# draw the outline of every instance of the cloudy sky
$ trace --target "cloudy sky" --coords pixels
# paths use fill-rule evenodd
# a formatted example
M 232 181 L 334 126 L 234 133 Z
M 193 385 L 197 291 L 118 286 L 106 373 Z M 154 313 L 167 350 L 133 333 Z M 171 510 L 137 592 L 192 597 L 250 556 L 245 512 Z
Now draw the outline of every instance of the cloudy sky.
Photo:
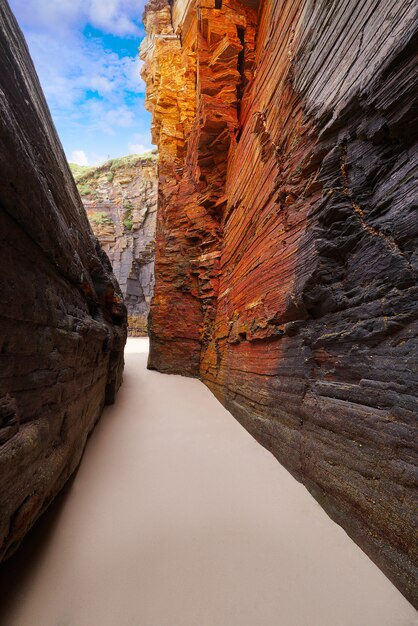
M 149 131 L 150 125 L 150 114 L 144 110 L 144 84 L 139 74 L 138 46 L 144 34 L 141 17 L 145 0 L 9 0 L 12 9 L 25 35 L 68 160 L 82 164 L 98 164 L 108 159 L 134 153 L 141 153 L 151 148 Z

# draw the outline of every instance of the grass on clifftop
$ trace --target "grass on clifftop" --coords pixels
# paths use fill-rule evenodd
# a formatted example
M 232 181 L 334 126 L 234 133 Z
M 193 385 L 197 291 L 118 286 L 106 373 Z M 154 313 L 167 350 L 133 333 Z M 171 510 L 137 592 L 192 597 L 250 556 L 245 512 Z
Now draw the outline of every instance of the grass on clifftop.
M 141 155 L 130 155 L 110 160 L 99 166 L 83 166 L 72 163 L 69 163 L 74 179 L 77 185 L 83 181 L 87 181 L 89 178 L 98 176 L 102 173 L 109 172 L 108 177 L 109 183 L 113 179 L 113 175 L 111 179 L 111 174 L 117 170 L 126 167 L 131 167 L 140 161 L 156 161 L 158 158 L 157 150 L 153 150 Z
M 84 166 L 73 163 L 69 163 L 70 168 L 74 178 L 76 182 L 80 179 L 86 176 L 90 173 L 97 169 L 93 166 Z

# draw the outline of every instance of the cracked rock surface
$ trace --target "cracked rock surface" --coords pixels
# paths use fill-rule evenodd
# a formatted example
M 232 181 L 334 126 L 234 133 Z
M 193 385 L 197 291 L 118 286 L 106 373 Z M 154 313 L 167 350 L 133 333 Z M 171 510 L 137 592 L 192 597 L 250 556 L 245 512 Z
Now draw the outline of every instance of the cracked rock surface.
M 124 346 L 126 338 L 126 313 L 120 290 L 107 258 L 92 232 L 55 129 L 24 39 L 6 1 L 0 2 L 0 300 L 0 560 L 10 555 L 16 548 L 28 530 L 57 494 L 78 465 L 89 433 L 99 418 L 105 403 L 112 403 L 122 380 Z
M 417 7 L 413 0 L 398 0 L 333 3 L 326 0 L 266 0 L 262 3 L 232 0 L 197 2 L 193 0 L 150 0 L 145 12 L 146 38 L 141 47 L 148 106 L 153 114 L 153 135 L 160 154 L 155 296 L 151 306 L 150 368 L 201 377 L 238 420 L 288 468 L 415 604 L 418 556 L 414 535 L 417 525 L 418 299 L 418 256 L 416 97 L 417 89 L 414 57 L 417 41 Z
M 128 312 L 128 332 L 130 336 L 145 336 L 147 332 L 147 321 L 154 288 L 154 266 L 157 199 L 157 154 L 153 152 L 141 156 L 135 155 L 112 160 L 98 167 L 73 168 L 79 191 L 91 225 L 94 232 L 112 264 L 113 271 L 120 285 Z

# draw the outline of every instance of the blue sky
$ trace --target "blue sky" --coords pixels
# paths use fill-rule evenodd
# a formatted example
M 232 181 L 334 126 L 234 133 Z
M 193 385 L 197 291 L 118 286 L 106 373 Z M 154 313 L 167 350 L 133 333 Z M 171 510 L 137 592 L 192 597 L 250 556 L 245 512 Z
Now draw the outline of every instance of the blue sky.
M 108 159 L 146 151 L 151 148 L 150 133 L 151 116 L 144 108 L 144 83 L 139 76 L 140 66 L 138 55 L 138 46 L 144 34 L 141 18 L 145 0 L 9 0 L 12 9 L 24 33 L 68 160 L 88 165 L 98 164 Z

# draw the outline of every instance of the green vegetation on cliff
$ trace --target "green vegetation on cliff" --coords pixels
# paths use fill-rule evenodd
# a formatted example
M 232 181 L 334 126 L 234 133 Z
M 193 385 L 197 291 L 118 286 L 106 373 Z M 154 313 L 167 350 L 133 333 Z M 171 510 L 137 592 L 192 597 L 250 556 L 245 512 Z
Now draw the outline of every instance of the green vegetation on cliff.
M 85 192 L 85 188 L 88 189 L 87 181 L 92 178 L 97 178 L 102 173 L 106 175 L 108 181 L 112 182 L 114 175 L 116 171 L 125 167 L 133 167 L 140 161 L 156 161 L 158 158 L 157 150 L 154 149 L 141 155 L 134 154 L 110 160 L 98 166 L 84 166 L 73 163 L 69 163 L 70 168 L 81 195 L 88 195 L 89 191 Z M 80 183 L 84 183 L 85 187 L 82 188 Z
M 99 225 L 109 224 L 113 223 L 111 218 L 108 214 L 104 212 L 99 211 L 89 216 L 89 221 Z
M 97 168 L 94 166 L 84 166 L 73 163 L 69 163 L 70 168 L 74 178 L 76 182 L 82 178 L 86 177 L 87 176 Z

